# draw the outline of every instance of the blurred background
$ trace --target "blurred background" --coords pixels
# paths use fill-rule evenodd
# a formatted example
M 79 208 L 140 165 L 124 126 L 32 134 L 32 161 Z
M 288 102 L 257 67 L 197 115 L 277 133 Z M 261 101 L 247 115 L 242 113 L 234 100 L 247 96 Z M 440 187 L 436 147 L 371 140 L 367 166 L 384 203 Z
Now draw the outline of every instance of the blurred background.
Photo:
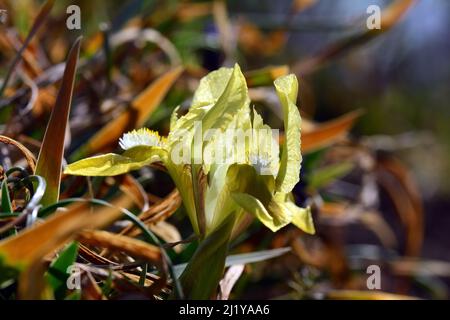
M 248 77 L 252 100 L 271 125 L 280 126 L 276 97 L 270 86 L 273 76 L 288 67 L 300 79 L 299 106 L 304 120 L 303 129 L 305 133 L 302 183 L 295 188 L 296 202 L 313 206 L 318 235 L 310 237 L 288 227 L 275 235 L 254 223 L 234 246 L 236 253 L 265 248 L 292 247 L 292 253 L 260 264 L 248 265 L 233 291 L 232 298 L 319 298 L 324 294 L 333 298 L 358 298 L 355 290 L 365 290 L 366 267 L 372 264 L 381 265 L 383 292 L 426 298 L 448 299 L 450 280 L 450 142 L 450 2 L 445 0 L 409 1 L 324 0 L 168 1 L 144 0 L 116 1 L 57 1 L 45 28 L 38 33 L 35 49 L 43 70 L 63 61 L 71 44 L 78 35 L 84 35 L 82 55 L 86 61 L 94 61 L 100 52 L 111 59 L 110 82 L 104 77 L 75 94 L 71 121 L 72 133 L 67 153 L 71 154 L 115 113 L 107 103 L 127 100 L 170 66 L 183 63 L 187 74 L 145 124 L 162 132 L 167 131 L 170 112 L 180 103 L 185 110 L 199 78 L 208 71 L 238 62 Z M 43 98 L 41 114 L 16 129 L 12 110 L 27 103 L 27 96 L 3 103 L 1 115 L 3 135 L 27 136 L 37 141 L 41 141 L 49 109 Z M 8 8 L 8 20 L 0 28 L 0 32 L 13 32 L 17 40 L 25 37 L 42 2 L 28 0 L 0 1 L 0 8 Z M 131 43 L 112 48 L 109 56 L 102 45 L 102 34 L 112 36 L 130 26 L 158 31 L 147 39 L 135 38 Z M 81 30 L 68 30 L 63 27 L 67 16 L 65 9 L 70 3 L 81 7 Z M 367 30 L 368 6 L 376 4 L 382 9 L 382 29 Z M 171 190 L 170 180 L 162 187 L 151 181 L 143 184 L 147 191 L 163 196 Z M 5 74 L 13 53 L 5 50 L 0 53 L 0 76 Z M 179 227 L 182 237 L 189 235 L 182 218 L 175 215 L 168 220 Z M 95 79 L 94 71 L 81 67 L 80 81 Z M 175 257 L 182 263 L 186 257 L 181 254 Z M 16 78 L 16 90 L 23 86 Z

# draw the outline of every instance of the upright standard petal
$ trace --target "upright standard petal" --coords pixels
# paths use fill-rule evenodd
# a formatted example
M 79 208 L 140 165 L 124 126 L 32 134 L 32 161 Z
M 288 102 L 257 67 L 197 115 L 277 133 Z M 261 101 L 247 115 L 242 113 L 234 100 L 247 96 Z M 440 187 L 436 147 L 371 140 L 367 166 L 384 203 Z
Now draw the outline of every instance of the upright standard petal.
M 297 98 L 298 88 L 298 82 L 296 77 L 293 74 L 281 77 L 275 80 L 275 88 L 282 106 L 284 117 L 285 143 L 283 147 L 279 171 L 276 180 L 276 192 L 289 193 L 299 181 L 300 170 L 302 158 L 301 155 L 301 135 L 300 131 L 301 125 L 301 119 L 299 111 L 295 103 Z

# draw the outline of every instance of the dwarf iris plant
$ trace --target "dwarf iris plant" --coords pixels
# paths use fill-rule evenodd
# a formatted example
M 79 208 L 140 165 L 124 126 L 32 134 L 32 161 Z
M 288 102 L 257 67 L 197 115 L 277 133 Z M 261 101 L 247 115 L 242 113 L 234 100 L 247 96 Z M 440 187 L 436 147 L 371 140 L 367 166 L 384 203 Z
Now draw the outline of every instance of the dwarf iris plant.
M 246 214 L 252 214 L 273 232 L 291 223 L 308 233 L 315 233 L 309 208 L 300 208 L 294 202 L 291 192 L 299 180 L 301 162 L 300 141 L 301 118 L 296 103 L 299 83 L 294 75 L 283 76 L 275 80 L 274 84 L 283 112 L 285 137 L 281 155 L 277 152 L 278 140 L 273 138 L 270 127 L 264 123 L 262 118 L 250 105 L 246 81 L 238 65 L 233 68 L 222 68 L 207 75 L 201 80 L 188 113 L 179 117 L 177 108 L 171 117 L 170 131 L 167 137 L 160 137 L 158 133 L 147 129 L 140 129 L 124 134 L 118 143 L 124 152 L 120 154 L 110 153 L 81 160 L 67 166 L 65 174 L 89 176 L 110 176 L 122 174 L 156 162 L 163 163 L 179 191 L 194 231 L 200 240 L 198 248 L 181 277 L 186 295 L 191 298 L 209 298 L 213 293 L 222 274 L 231 235 Z M 223 140 L 218 133 L 241 132 L 233 135 L 225 134 Z

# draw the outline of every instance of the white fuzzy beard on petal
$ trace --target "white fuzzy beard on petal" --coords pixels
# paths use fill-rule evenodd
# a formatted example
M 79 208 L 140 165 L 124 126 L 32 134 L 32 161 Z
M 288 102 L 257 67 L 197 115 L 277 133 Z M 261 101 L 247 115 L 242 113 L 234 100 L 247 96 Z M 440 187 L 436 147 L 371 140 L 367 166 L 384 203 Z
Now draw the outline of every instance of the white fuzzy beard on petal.
M 127 150 L 134 147 L 139 146 L 161 146 L 161 139 L 158 133 L 150 130 L 146 128 L 140 128 L 142 129 L 134 130 L 124 134 L 119 140 L 119 145 L 123 150 Z

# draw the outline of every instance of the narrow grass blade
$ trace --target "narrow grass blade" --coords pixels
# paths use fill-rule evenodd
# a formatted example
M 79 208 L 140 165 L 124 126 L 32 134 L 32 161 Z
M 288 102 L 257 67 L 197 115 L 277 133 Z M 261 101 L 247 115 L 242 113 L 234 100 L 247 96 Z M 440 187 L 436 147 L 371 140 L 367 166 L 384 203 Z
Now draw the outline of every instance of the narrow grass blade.
M 267 250 L 263 250 L 255 252 L 249 253 L 232 255 L 227 257 L 225 266 L 227 267 L 239 264 L 246 264 L 259 262 L 274 258 L 282 255 L 290 251 L 290 248 L 276 248 L 278 249 Z
M 29 226 L 33 223 L 37 215 L 38 206 L 44 194 L 46 188 L 46 184 L 44 179 L 39 176 L 34 175 L 28 177 L 29 182 L 33 183 L 35 190 L 33 195 L 22 212 L 14 219 L 8 223 L 0 227 L 0 235 L 17 225 L 21 223 L 26 219 L 26 225 Z M 36 215 L 33 214 L 36 213 Z
M 67 289 L 66 285 L 66 281 L 69 276 L 67 270 L 76 260 L 78 252 L 78 242 L 72 242 L 64 248 L 57 258 L 53 261 L 49 269 L 47 276 L 47 280 L 49 284 L 53 290 L 56 299 L 63 299 L 65 293 Z
M 354 166 L 352 162 L 348 161 L 338 163 L 329 165 L 322 168 L 316 170 L 311 173 L 309 180 L 308 188 L 311 188 L 311 190 L 321 188 L 334 181 L 346 175 L 352 170 Z
M 282 255 L 290 251 L 290 248 L 279 248 L 277 249 L 267 250 L 263 250 L 255 252 L 242 254 L 231 255 L 226 258 L 225 263 L 225 267 L 235 266 L 233 265 L 247 264 L 259 262 L 274 258 Z M 174 266 L 175 273 L 177 276 L 181 275 L 185 268 L 186 268 L 187 264 L 180 264 Z

